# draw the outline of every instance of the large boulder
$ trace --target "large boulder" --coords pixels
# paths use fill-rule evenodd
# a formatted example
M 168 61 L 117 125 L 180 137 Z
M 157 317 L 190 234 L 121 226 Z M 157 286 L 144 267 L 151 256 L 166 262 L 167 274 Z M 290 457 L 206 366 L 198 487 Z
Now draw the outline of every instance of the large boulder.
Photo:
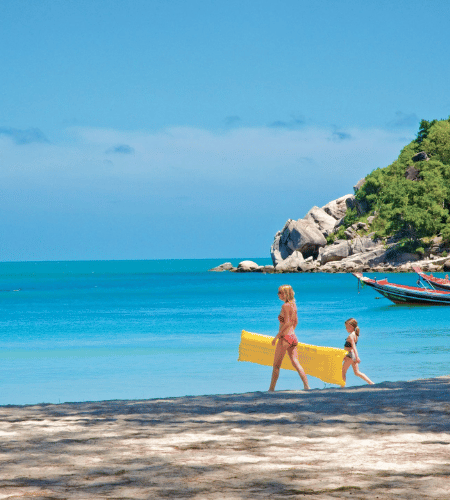
M 372 250 L 377 247 L 383 247 L 380 243 L 375 241 L 368 237 L 357 237 L 350 242 L 351 251 L 350 254 L 364 253 Z
M 318 264 L 319 265 L 317 261 L 311 261 L 307 262 L 306 259 L 304 262 L 299 265 L 298 270 L 303 272 L 307 272 L 314 271 L 318 268 Z
M 444 245 L 442 236 L 435 236 L 431 241 L 429 250 L 430 254 L 434 254 L 439 253 Z
M 372 266 L 380 264 L 385 262 L 386 256 L 386 249 L 381 245 L 364 253 L 360 253 L 354 254 L 349 257 L 344 261 L 347 263 L 352 262 L 358 265 Z
M 386 256 L 386 249 L 380 245 L 372 250 L 362 253 L 353 254 L 339 261 L 329 261 L 319 269 L 324 272 L 348 272 L 362 269 L 365 267 L 372 267 L 385 262 Z
M 319 248 L 325 246 L 327 242 L 325 238 L 316 225 L 308 221 L 300 219 L 290 225 L 290 232 L 287 238 L 287 246 L 294 251 L 297 250 L 301 252 L 305 258 L 318 251 Z
M 254 262 L 249 260 L 245 260 L 247 261 L 242 261 L 238 264 L 237 271 L 238 272 L 245 272 L 254 271 L 260 268 L 261 266 Z
M 274 266 L 291 255 L 295 251 L 300 251 L 305 258 L 311 255 L 317 255 L 319 248 L 326 245 L 326 239 L 314 223 L 300 219 L 296 221 L 289 219 L 286 223 L 282 231 L 276 234 L 271 249 L 271 255 Z
M 347 199 L 354 200 L 354 195 L 348 194 L 344 196 L 330 202 L 321 208 L 325 211 L 325 212 L 339 221 L 345 216 L 347 208 L 347 202 L 346 204 Z
M 323 248 L 319 252 L 320 264 L 323 265 L 329 262 L 335 261 L 339 261 L 349 256 L 351 252 L 351 250 L 349 242 L 345 240 L 338 240 L 333 244 Z
M 424 151 L 417 153 L 412 157 L 412 161 L 414 162 L 423 161 L 428 161 L 429 159 L 429 158 L 426 152 Z
M 384 252 L 384 247 L 370 238 L 366 237 L 357 237 L 354 239 L 349 241 L 343 240 L 337 240 L 332 244 L 320 250 L 319 255 L 321 266 L 330 262 L 340 261 L 354 255 L 369 252 L 377 248 L 382 248 Z
M 297 271 L 302 263 L 304 263 L 304 258 L 301 252 L 295 250 L 291 255 L 284 260 L 280 261 L 275 267 L 275 271 L 280 272 L 290 272 Z
M 273 264 L 275 266 L 280 262 L 281 262 L 287 258 L 292 254 L 292 250 L 285 244 L 286 240 L 286 236 L 282 241 L 282 236 L 284 235 L 287 228 L 292 221 L 290 218 L 286 223 L 282 231 L 279 231 L 275 234 L 273 243 L 270 250 Z
M 330 215 L 322 208 L 314 206 L 309 211 L 303 220 L 308 221 L 315 224 L 323 235 L 327 236 L 332 233 L 337 223 L 337 221 L 334 217 Z
M 416 262 L 420 260 L 420 256 L 415 253 L 410 253 L 404 252 L 406 253 L 392 251 L 388 253 L 386 258 L 386 262 L 390 264 L 395 266 L 403 264 L 409 262 Z
M 406 169 L 405 174 L 405 179 L 413 181 L 421 181 L 422 179 L 422 177 L 420 175 L 420 171 L 413 166 L 410 166 Z

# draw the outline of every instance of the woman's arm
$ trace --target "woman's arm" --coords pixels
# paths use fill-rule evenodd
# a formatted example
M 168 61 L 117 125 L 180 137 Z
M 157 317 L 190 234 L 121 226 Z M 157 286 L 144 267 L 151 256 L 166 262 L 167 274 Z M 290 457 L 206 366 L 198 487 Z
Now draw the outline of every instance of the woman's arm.
M 284 318 L 284 322 L 280 322 L 279 331 L 277 335 L 273 338 L 272 345 L 276 345 L 275 344 L 277 340 L 285 335 L 285 331 L 288 330 L 291 325 L 291 321 L 292 322 L 289 308 L 285 302 L 282 307 L 280 315 Z

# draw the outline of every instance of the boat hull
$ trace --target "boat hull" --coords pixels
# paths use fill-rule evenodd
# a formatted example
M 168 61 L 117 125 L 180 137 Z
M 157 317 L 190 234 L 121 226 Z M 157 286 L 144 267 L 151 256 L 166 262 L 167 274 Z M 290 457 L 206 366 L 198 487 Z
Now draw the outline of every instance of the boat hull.
M 421 305 L 450 305 L 450 291 L 433 290 L 429 290 L 390 283 L 385 280 L 377 281 L 366 277 L 359 273 L 354 273 L 355 276 L 363 283 L 373 288 L 384 297 L 396 304 Z

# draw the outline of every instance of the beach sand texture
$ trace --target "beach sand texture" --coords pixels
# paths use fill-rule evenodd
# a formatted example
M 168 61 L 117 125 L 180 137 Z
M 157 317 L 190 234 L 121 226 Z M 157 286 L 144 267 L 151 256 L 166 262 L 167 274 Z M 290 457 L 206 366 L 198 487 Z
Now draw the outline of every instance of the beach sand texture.
M 450 499 L 450 376 L 440 378 L 339 389 L 314 390 L 308 393 L 294 391 L 189 397 L 142 401 L 112 401 L 47 405 L 0 407 L 1 463 L 0 498 L 85 499 L 259 499 L 304 498 L 321 500 L 332 499 Z

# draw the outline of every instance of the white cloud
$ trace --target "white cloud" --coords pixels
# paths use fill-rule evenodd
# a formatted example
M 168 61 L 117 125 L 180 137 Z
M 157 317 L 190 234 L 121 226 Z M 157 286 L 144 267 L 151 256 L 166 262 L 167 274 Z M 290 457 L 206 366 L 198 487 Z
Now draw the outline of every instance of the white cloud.
M 304 185 L 304 179 L 313 184 L 307 186 L 310 193 L 321 188 L 317 183 L 335 178 L 338 186 L 351 185 L 373 169 L 386 166 L 396 158 L 404 144 L 406 130 L 352 129 L 339 131 L 338 138 L 334 129 L 308 127 L 298 130 L 291 130 L 267 128 L 240 128 L 220 133 L 191 128 L 173 127 L 159 132 L 125 131 L 89 128 L 73 128 L 67 130 L 67 142 L 57 144 L 29 144 L 26 148 L 17 145 L 5 137 L 0 137 L 0 143 L 3 153 L 2 166 L 3 176 L 11 180 L 25 176 L 48 181 L 49 177 L 56 183 L 65 179 L 76 179 L 80 181 L 111 176 L 124 179 L 129 183 L 147 181 L 168 182 L 184 175 L 210 182 L 231 184 L 238 183 L 247 185 L 251 189 L 253 185 L 279 185 L 285 182 Z M 110 154 L 119 145 L 126 145 L 127 151 L 134 154 Z M 410 140 L 415 136 L 410 132 Z
M 300 130 L 289 130 L 268 128 L 240 128 L 220 133 L 215 133 L 205 130 L 190 128 L 174 127 L 153 133 L 81 128 L 70 130 L 76 136 L 76 148 L 71 147 L 69 157 L 76 153 L 77 148 L 81 154 L 88 151 L 95 156 L 102 157 L 103 153 L 118 144 L 126 144 L 135 151 L 136 158 L 123 160 L 133 162 L 132 170 L 148 172 L 144 165 L 152 164 L 164 170 L 169 165 L 211 174 L 215 170 L 219 177 L 226 172 L 241 175 L 245 172 L 261 171 L 262 166 L 280 172 L 287 163 L 295 163 L 299 158 L 308 157 L 326 169 L 334 169 L 348 166 L 348 161 L 357 165 L 368 164 L 373 167 L 384 166 L 398 155 L 406 133 L 413 140 L 413 133 L 405 130 L 398 131 L 375 129 L 351 129 L 338 131 L 325 128 L 304 128 Z M 65 149 L 61 146 L 61 154 Z

